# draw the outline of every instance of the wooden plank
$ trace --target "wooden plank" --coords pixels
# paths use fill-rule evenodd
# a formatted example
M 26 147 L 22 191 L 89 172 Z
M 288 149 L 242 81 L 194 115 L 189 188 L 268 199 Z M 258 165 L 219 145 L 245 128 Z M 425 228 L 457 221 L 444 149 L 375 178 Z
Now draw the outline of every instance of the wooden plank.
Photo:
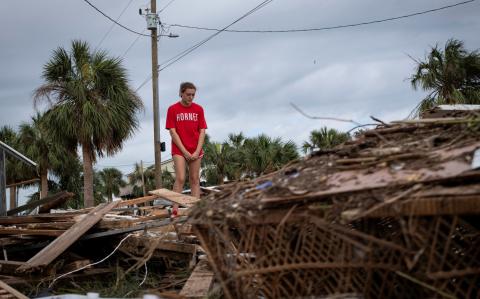
M 471 168 L 470 162 L 460 157 L 470 154 L 480 146 L 480 142 L 476 142 L 467 146 L 454 149 L 448 151 L 442 150 L 434 151 L 430 153 L 431 157 L 441 161 L 431 168 L 411 169 L 404 169 L 394 172 L 391 171 L 389 167 L 380 168 L 372 173 L 364 173 L 354 170 L 339 171 L 327 176 L 324 183 L 325 187 L 320 190 L 302 195 L 280 196 L 270 197 L 266 196 L 261 199 L 262 203 L 275 205 L 296 202 L 305 202 L 311 200 L 316 200 L 333 195 L 342 194 L 353 192 L 364 192 L 371 189 L 407 185 L 437 181 L 456 178 L 462 175 L 467 175 Z
M 14 183 L 8 184 L 6 187 L 8 188 L 17 186 L 26 184 L 30 184 L 35 182 L 40 181 L 40 178 L 35 178 L 33 179 L 27 180 Z
M 366 218 L 371 218 L 388 217 L 404 215 L 426 216 L 441 215 L 476 215 L 480 213 L 480 200 L 478 196 L 467 196 L 459 195 L 457 196 L 430 198 L 412 198 L 406 201 L 399 202 L 393 206 L 385 206 L 367 215 Z
M 17 268 L 25 264 L 24 262 L 0 260 L 0 273 L 3 274 L 10 274 L 14 273 Z
M 75 222 L 74 221 L 71 221 L 67 222 L 54 222 L 48 223 L 50 222 L 42 223 L 27 223 L 15 224 L 16 227 L 29 229 L 34 230 L 34 229 L 39 230 L 37 229 L 56 230 L 66 230 L 70 228 Z
M 154 209 L 149 212 L 150 217 L 151 216 L 157 216 L 160 218 L 165 218 L 170 216 L 168 210 L 164 209 Z M 188 216 L 190 212 L 190 209 L 188 208 L 180 208 L 179 207 L 177 216 Z
M 28 299 L 28 297 L 24 295 L 4 282 L 0 280 L 0 289 L 2 289 L 6 291 L 10 294 L 13 295 L 13 298 L 24 299 Z
M 208 297 L 208 294 L 212 285 L 214 278 L 214 274 L 210 268 L 207 260 L 200 260 L 189 278 L 182 289 L 180 294 L 186 298 L 204 298 Z
M 106 214 L 111 210 L 118 205 L 118 201 L 108 203 L 99 205 L 95 208 L 80 221 L 74 224 L 70 229 L 66 231 L 38 253 L 27 262 L 27 265 L 22 266 L 16 271 L 24 271 L 50 264 L 54 260 L 76 241 L 92 227 Z
M 432 123 L 437 124 L 447 124 L 464 123 L 476 121 L 474 120 L 463 117 L 448 117 L 444 118 L 435 118 L 417 119 L 413 119 L 396 121 L 392 121 L 391 123 L 396 124 L 423 124 L 428 123 L 428 124 Z
M 128 200 L 124 200 L 119 203 L 118 207 L 128 206 L 140 204 L 152 201 L 158 198 L 158 196 L 154 195 L 150 195 L 148 196 L 142 197 L 134 199 Z
M 68 212 L 70 213 L 47 214 L 36 215 L 16 216 L 6 216 L 0 217 L 0 225 L 8 225 L 26 223 L 35 223 L 56 222 L 73 221 L 75 216 L 79 214 L 78 212 Z
M 56 230 L 40 229 L 36 229 L 14 228 L 10 228 L 6 227 L 8 228 L 0 228 L 0 235 L 21 235 L 42 236 L 55 236 L 53 237 L 59 236 L 65 232 L 62 230 Z
M 168 242 L 170 241 L 159 241 L 155 249 L 161 250 L 172 251 L 182 253 L 195 254 L 197 250 L 197 245 L 193 244 L 182 243 L 174 241 Z M 129 242 L 135 243 L 136 245 L 148 248 L 152 243 L 152 238 L 159 238 L 157 237 L 148 236 L 140 235 L 134 235 L 130 237 Z
M 123 234 L 136 231 L 165 226 L 172 224 L 174 222 L 170 219 L 166 219 L 161 221 L 154 221 L 142 224 L 136 225 L 132 227 L 128 228 L 111 230 L 103 232 L 89 234 L 82 237 L 81 240 L 85 240 L 115 235 L 119 234 Z M 186 217 L 175 218 L 176 223 L 184 222 L 187 220 Z
M 201 200 L 197 198 L 189 195 L 182 194 L 166 189 L 158 189 L 156 190 L 150 191 L 149 194 L 152 194 L 162 198 L 186 207 L 191 207 L 197 202 Z
M 9 210 L 6 214 L 10 216 L 15 215 L 23 211 L 35 208 L 39 206 L 46 205 L 50 203 L 54 203 L 58 204 L 66 200 L 74 195 L 74 194 L 66 191 L 62 191 L 51 196 L 49 196 L 39 200 L 33 201 L 29 203 L 13 209 Z M 51 207 L 51 205 L 48 206 Z

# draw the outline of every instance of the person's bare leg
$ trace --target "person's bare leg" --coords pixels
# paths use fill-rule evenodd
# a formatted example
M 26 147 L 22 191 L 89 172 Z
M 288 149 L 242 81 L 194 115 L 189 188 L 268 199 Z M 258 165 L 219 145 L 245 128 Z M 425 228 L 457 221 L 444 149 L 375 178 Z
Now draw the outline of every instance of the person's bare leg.
M 182 156 L 177 155 L 173 155 L 174 164 L 175 172 L 175 182 L 173 186 L 173 191 L 175 192 L 182 193 L 185 181 L 186 173 L 186 161 L 184 157 Z M 172 217 L 175 217 L 179 207 L 179 205 L 175 203 L 173 205 L 173 212 Z
M 189 171 L 189 179 L 191 190 L 191 194 L 193 197 L 200 198 L 200 176 L 201 158 L 200 158 L 193 161 L 189 161 L 188 165 Z
M 175 174 L 175 182 L 173 186 L 173 191 L 180 193 L 183 191 L 184 183 L 185 183 L 186 171 L 186 161 L 184 157 L 179 155 L 173 155 Z

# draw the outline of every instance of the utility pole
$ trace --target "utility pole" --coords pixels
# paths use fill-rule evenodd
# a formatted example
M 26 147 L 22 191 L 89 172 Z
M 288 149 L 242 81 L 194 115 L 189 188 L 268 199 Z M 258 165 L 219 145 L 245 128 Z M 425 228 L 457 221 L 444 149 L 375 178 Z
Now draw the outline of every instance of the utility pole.
M 159 103 L 158 80 L 159 71 L 158 60 L 158 25 L 161 24 L 158 16 L 156 12 L 156 0 L 150 0 L 151 8 L 145 10 L 146 12 L 147 29 L 151 30 L 151 41 L 152 63 L 152 80 L 153 102 L 154 130 L 154 147 L 155 169 L 155 186 L 157 189 L 162 187 L 161 151 L 165 151 L 165 146 L 161 145 L 165 143 L 160 142 L 160 120 Z M 170 38 L 175 38 L 179 36 L 171 33 L 169 34 L 160 36 L 166 36 Z M 144 16 L 143 10 L 139 9 L 139 14 Z
M 156 0 L 151 0 L 151 5 L 149 14 L 147 14 L 147 19 L 148 27 L 151 31 L 151 40 L 152 62 L 152 80 L 153 102 L 154 128 L 154 144 L 155 166 L 155 187 L 158 189 L 162 187 L 161 164 L 161 151 L 160 130 L 159 103 L 158 80 L 158 36 L 157 31 L 158 17 L 156 13 Z M 149 23 L 149 19 L 150 20 L 154 21 Z

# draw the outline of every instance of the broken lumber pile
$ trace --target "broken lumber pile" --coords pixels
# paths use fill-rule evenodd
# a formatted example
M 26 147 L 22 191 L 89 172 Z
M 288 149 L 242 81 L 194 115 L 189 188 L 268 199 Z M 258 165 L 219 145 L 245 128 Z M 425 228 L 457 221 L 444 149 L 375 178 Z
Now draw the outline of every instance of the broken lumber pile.
M 474 298 L 480 293 L 480 123 L 478 118 L 430 119 L 403 121 L 378 126 L 331 150 L 319 151 L 303 160 L 278 171 L 253 180 L 224 186 L 222 192 L 211 194 L 191 210 L 189 220 L 210 260 L 226 298 L 281 298 L 288 297 L 309 298 L 343 294 L 360 294 L 366 298 Z
M 86 278 L 119 272 L 115 268 L 121 267 L 123 275 L 146 268 L 149 262 L 162 265 L 166 268 L 172 265 L 182 264 L 188 270 L 196 265 L 198 246 L 190 225 L 183 225 L 189 212 L 189 208 L 181 208 L 178 217 L 171 219 L 165 205 L 141 205 L 153 202 L 160 197 L 171 202 L 181 202 L 182 206 L 190 207 L 199 200 L 187 195 L 183 195 L 164 189 L 154 191 L 154 195 L 128 200 L 123 200 L 104 203 L 89 209 L 30 215 L 6 216 L 0 217 L 0 245 L 4 251 L 0 260 L 0 279 L 9 284 L 29 288 L 41 282 L 53 287 L 57 281 L 67 278 Z M 47 200 L 42 201 L 40 205 L 70 196 L 70 194 L 61 193 Z M 101 258 L 113 256 L 106 262 Z M 16 210 L 13 214 L 20 212 Z

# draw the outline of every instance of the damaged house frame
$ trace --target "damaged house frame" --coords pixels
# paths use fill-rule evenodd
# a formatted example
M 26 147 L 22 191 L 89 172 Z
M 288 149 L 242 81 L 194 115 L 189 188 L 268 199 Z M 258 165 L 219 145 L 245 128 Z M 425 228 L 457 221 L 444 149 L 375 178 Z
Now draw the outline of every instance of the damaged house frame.
M 6 215 L 6 159 L 5 161 L 6 153 L 21 161 L 36 168 L 37 164 L 8 145 L 0 141 L 0 216 Z

